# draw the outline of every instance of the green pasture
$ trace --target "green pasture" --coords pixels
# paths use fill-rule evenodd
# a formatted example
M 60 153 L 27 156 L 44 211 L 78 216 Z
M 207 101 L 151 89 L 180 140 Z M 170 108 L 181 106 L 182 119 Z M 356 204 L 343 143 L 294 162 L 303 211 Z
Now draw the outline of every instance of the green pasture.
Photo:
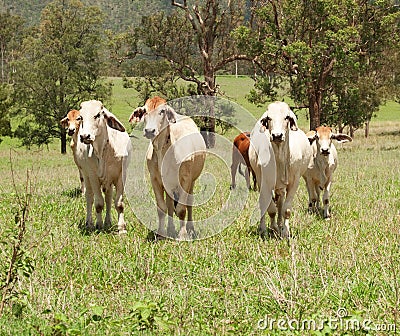
M 3 282 L 11 252 L 12 234 L 18 209 L 18 198 L 27 193 L 32 196 L 23 247 L 35 266 L 29 279 L 21 275 L 13 289 L 20 297 L 7 306 L 0 320 L 0 335 L 305 335 L 394 335 L 400 331 L 400 104 L 389 101 L 371 122 L 370 138 L 363 138 L 363 130 L 356 131 L 354 142 L 337 145 L 340 160 L 331 194 L 332 219 L 328 221 L 307 212 L 307 194 L 302 180 L 294 202 L 291 223 L 293 237 L 288 242 L 271 239 L 262 240 L 257 233 L 257 192 L 250 192 L 236 219 L 223 231 L 207 239 L 191 242 L 162 241 L 154 242 L 148 239 L 149 231 L 137 218 L 138 209 L 132 206 L 143 196 L 139 194 L 127 198 L 125 211 L 128 233 L 124 237 L 108 233 L 86 234 L 80 230 L 85 220 L 85 201 L 77 190 L 79 183 L 78 173 L 69 149 L 67 155 L 60 155 L 58 141 L 46 148 L 27 150 L 20 147 L 15 139 L 5 139 L 0 145 L 0 240 L 1 244 L 0 275 Z M 223 165 L 217 158 L 209 157 L 206 168 L 215 178 L 216 192 L 210 202 L 195 209 L 194 218 L 206 217 L 219 212 L 230 195 L 230 161 Z M 251 87 L 251 78 L 219 77 L 218 81 L 227 97 L 246 108 L 258 118 L 266 107 L 255 107 L 246 102 L 245 95 Z M 121 79 L 113 79 L 113 97 L 109 108 L 125 125 L 133 108 L 140 103 L 134 89 L 123 89 Z M 237 175 L 240 189 L 245 187 L 244 177 Z M 300 113 L 300 123 L 304 130 L 308 122 Z M 24 188 L 27 174 L 32 188 Z M 203 189 L 201 179 L 195 191 Z M 150 192 L 144 183 L 142 193 Z M 225 136 L 230 140 L 234 134 L 230 132 Z M 116 223 L 116 212 L 113 208 L 113 219 Z M 136 156 L 132 160 L 144 160 Z

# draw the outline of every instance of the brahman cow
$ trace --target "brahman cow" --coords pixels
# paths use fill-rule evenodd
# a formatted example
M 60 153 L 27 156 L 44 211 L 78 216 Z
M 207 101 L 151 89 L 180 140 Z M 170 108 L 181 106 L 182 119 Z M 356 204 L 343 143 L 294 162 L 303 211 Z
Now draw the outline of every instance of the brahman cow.
M 177 237 L 173 221 L 174 210 L 180 221 L 180 228 L 178 239 L 186 240 L 195 238 L 192 213 L 193 197 L 193 190 L 196 179 L 200 176 L 203 168 L 206 154 L 206 145 L 195 123 L 191 118 L 177 114 L 161 97 L 154 97 L 146 101 L 145 105 L 136 109 L 129 119 L 133 123 L 144 119 L 144 136 L 151 140 L 147 154 L 147 165 L 150 175 L 152 187 L 155 195 L 159 220 L 157 234 L 159 238 L 170 237 Z M 165 217 L 168 213 L 168 224 L 166 233 L 165 226 Z M 187 211 L 187 223 L 184 221 Z
M 271 228 L 273 232 L 282 238 L 287 238 L 290 236 L 289 221 L 291 214 L 292 202 L 299 185 L 300 177 L 304 175 L 311 160 L 312 152 L 308 139 L 304 132 L 297 127 L 297 118 L 286 103 L 282 102 L 274 102 L 269 105 L 267 110 L 261 118 L 262 130 L 267 131 L 270 139 L 275 156 L 276 166 L 276 178 L 274 202 L 271 202 L 268 212 L 271 219 Z M 278 218 L 276 222 L 276 213 L 278 213 Z
M 77 160 L 76 145 L 78 140 L 77 138 L 80 124 L 78 118 L 80 114 L 78 110 L 72 110 L 67 113 L 67 116 L 60 121 L 62 127 L 67 128 L 67 133 L 71 138 L 70 146 L 72 150 L 74 161 L 78 168 L 81 186 L 81 192 L 83 196 L 85 193 L 85 186 L 82 172 Z
M 258 188 L 260 192 L 259 200 L 260 216 L 259 232 L 263 237 L 266 234 L 265 215 L 269 206 L 273 199 L 273 191 L 275 187 L 276 177 L 276 166 L 275 157 L 269 137 L 266 134 L 261 123 L 261 120 L 258 120 L 255 125 L 250 135 L 249 160 L 251 167 L 255 174 Z
M 250 132 L 243 132 L 236 136 L 233 142 L 232 154 L 231 175 L 231 189 L 235 189 L 236 185 L 236 173 L 238 170 L 241 175 L 245 177 L 248 190 L 251 189 L 250 180 L 250 173 L 253 180 L 253 189 L 256 190 L 256 177 L 254 172 L 250 165 L 248 152 L 250 144 Z M 244 174 L 241 168 L 241 164 L 245 164 L 246 168 Z
M 100 230 L 111 228 L 111 207 L 113 195 L 113 186 L 115 186 L 116 192 L 114 204 L 118 214 L 118 229 L 119 233 L 126 233 L 126 226 L 124 218 L 124 213 L 123 193 L 127 167 L 131 153 L 131 144 L 129 136 L 125 131 L 124 127 L 118 119 L 104 107 L 101 101 L 93 100 L 81 102 L 80 115 L 78 118 L 80 125 L 76 150 L 78 163 L 82 170 L 86 189 L 86 228 L 90 230 L 93 229 L 92 215 L 92 207 L 94 202 L 96 213 L 96 228 Z M 104 199 L 101 191 L 105 193 L 106 213 L 104 223 L 102 217 L 102 211 L 104 207 Z
M 337 151 L 332 141 L 333 139 L 342 142 L 352 141 L 351 137 L 345 134 L 339 133 L 333 133 L 331 128 L 326 126 L 319 126 L 315 131 L 311 131 L 306 134 L 310 142 L 312 148 L 313 156 L 307 171 L 305 177 L 309 198 L 309 212 L 319 211 L 320 205 L 320 192 L 323 191 L 323 202 L 324 206 L 323 215 L 326 220 L 330 218 L 329 204 L 330 190 L 332 183 L 333 174 L 337 167 L 338 163 L 338 156 Z

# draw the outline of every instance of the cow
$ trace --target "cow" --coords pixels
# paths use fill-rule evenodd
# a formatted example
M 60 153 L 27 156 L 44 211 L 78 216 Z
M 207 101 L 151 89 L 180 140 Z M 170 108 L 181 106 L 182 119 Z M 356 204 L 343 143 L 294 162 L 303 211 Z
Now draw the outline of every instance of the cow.
M 118 215 L 118 232 L 122 234 L 126 233 L 126 224 L 124 218 L 124 209 L 123 196 L 127 165 L 128 165 L 132 149 L 129 135 L 125 132 L 125 128 L 119 120 L 103 106 L 102 102 L 97 100 L 83 101 L 80 107 L 80 115 L 78 118 L 80 125 L 78 133 L 77 152 L 77 161 L 82 170 L 86 189 L 86 229 L 93 230 L 92 211 L 93 202 L 96 210 L 96 230 L 111 229 L 111 207 L 113 195 L 113 186 L 115 187 L 116 193 L 114 202 Z M 104 206 L 103 190 L 105 197 L 106 212 L 104 223 L 102 217 L 102 213 Z
M 266 134 L 261 123 L 261 120 L 258 120 L 255 125 L 250 134 L 250 144 L 248 152 L 249 156 L 249 162 L 256 177 L 257 187 L 260 192 L 259 199 L 260 218 L 259 229 L 259 233 L 263 238 L 267 232 L 265 221 L 265 215 L 269 206 L 273 199 L 273 195 L 276 179 L 276 166 L 275 157 L 269 137 Z
M 323 191 L 323 217 L 328 220 L 331 216 L 329 208 L 330 196 L 330 191 L 332 184 L 334 171 L 336 170 L 338 163 L 338 154 L 332 140 L 336 140 L 340 142 L 347 142 L 352 141 L 351 137 L 345 134 L 339 133 L 333 133 L 331 128 L 326 126 L 318 126 L 316 130 L 311 131 L 306 134 L 310 142 L 312 148 L 313 156 L 304 178 L 306 182 L 307 189 L 309 197 L 309 203 L 308 207 L 310 212 L 318 212 L 320 208 L 320 192 Z
M 136 108 L 129 118 L 130 122 L 144 121 L 144 129 L 143 134 L 150 142 L 146 159 L 152 186 L 157 204 L 158 222 L 157 238 L 162 239 L 168 237 L 174 238 L 177 236 L 173 221 L 174 211 L 180 220 L 179 240 L 189 240 L 196 237 L 193 222 L 192 210 L 193 200 L 193 189 L 196 180 L 200 175 L 204 166 L 206 151 L 206 145 L 194 121 L 190 118 L 176 113 L 173 108 L 169 106 L 163 98 L 157 96 L 147 100 L 144 106 Z M 167 232 L 165 228 L 165 215 L 168 215 Z M 184 221 L 187 213 L 187 222 Z
M 245 177 L 246 181 L 247 188 L 251 190 L 250 179 L 251 174 L 253 181 L 253 189 L 256 190 L 256 177 L 254 172 L 250 165 L 248 152 L 250 144 L 250 132 L 243 132 L 236 136 L 233 142 L 232 154 L 231 175 L 231 189 L 235 189 L 236 185 L 236 173 L 238 170 L 241 175 Z M 244 174 L 241 169 L 241 164 L 245 164 L 246 167 Z
M 60 121 L 62 127 L 66 129 L 68 134 L 71 138 L 70 146 L 72 150 L 74 161 L 78 168 L 81 186 L 81 192 L 83 196 L 85 193 L 85 186 L 83 178 L 82 170 L 78 163 L 77 158 L 76 148 L 78 134 L 80 124 L 77 119 L 80 114 L 78 110 L 73 109 L 68 112 L 65 118 Z
M 278 237 L 285 238 L 289 238 L 290 234 L 289 225 L 289 220 L 291 215 L 293 199 L 298 188 L 300 179 L 306 172 L 312 156 L 312 151 L 307 137 L 303 131 L 298 128 L 296 116 L 285 102 L 274 102 L 269 105 L 266 111 L 261 118 L 262 131 L 268 132 L 275 157 L 276 165 L 276 179 L 274 201 L 269 206 L 268 211 L 271 221 L 271 229 Z M 278 217 L 276 222 L 276 215 L 278 212 Z

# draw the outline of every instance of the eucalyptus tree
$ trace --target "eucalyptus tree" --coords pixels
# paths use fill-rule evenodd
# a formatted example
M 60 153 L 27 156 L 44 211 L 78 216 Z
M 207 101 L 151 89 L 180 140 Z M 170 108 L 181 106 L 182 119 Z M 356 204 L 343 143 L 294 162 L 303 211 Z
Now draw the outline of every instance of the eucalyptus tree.
M 173 74 L 195 86 L 195 92 L 200 95 L 213 96 L 218 94 L 218 86 L 216 82 L 216 74 L 230 63 L 239 60 L 254 60 L 245 53 L 239 53 L 232 33 L 239 25 L 243 23 L 246 6 L 243 0 L 221 0 L 189 1 L 185 0 L 179 1 L 171 0 L 171 4 L 176 10 L 169 14 L 161 12 L 143 18 L 136 35 L 141 39 L 142 46 L 141 53 L 157 59 L 163 59 L 167 61 Z M 212 147 L 214 143 L 215 120 L 212 106 L 209 106 L 210 117 L 205 117 L 202 129 L 207 145 Z
M 364 99 L 372 91 L 360 88 L 363 81 L 374 83 L 374 89 L 389 85 L 390 79 L 387 69 L 390 64 L 384 58 L 393 53 L 397 54 L 391 58 L 398 64 L 398 51 L 395 53 L 399 32 L 399 8 L 394 1 L 384 0 L 380 1 L 358 0 L 312 0 L 308 1 L 278 0 L 261 1 L 251 0 L 253 18 L 251 27 L 240 27 L 235 34 L 239 45 L 242 49 L 254 51 L 273 75 L 288 79 L 290 84 L 289 93 L 295 104 L 309 108 L 310 128 L 315 128 L 327 119 L 328 114 L 333 117 L 335 108 L 346 115 L 345 108 L 354 104 L 355 100 Z M 257 86 L 252 98 L 262 98 L 265 94 L 270 95 L 276 94 L 275 88 L 265 84 L 265 79 Z M 380 80 L 371 78 L 381 76 Z M 352 97 L 348 100 L 344 99 L 348 96 Z M 376 109 L 374 104 L 371 109 Z M 369 114 L 363 110 L 363 114 Z
M 0 136 L 12 135 L 10 119 L 10 111 L 13 105 L 11 94 L 12 90 L 12 86 L 10 82 L 10 75 L 12 71 L 10 65 L 12 61 L 18 58 L 20 49 L 21 42 L 25 32 L 23 19 L 18 16 L 12 15 L 8 12 L 0 13 Z
M 59 122 L 69 110 L 78 107 L 79 102 L 91 98 L 106 99 L 109 94 L 109 87 L 101 81 L 101 57 L 104 51 L 102 39 L 102 13 L 98 8 L 84 6 L 79 0 L 56 0 L 48 5 L 43 11 L 39 25 L 33 29 L 32 34 L 23 41 L 23 58 L 14 63 L 15 70 L 13 74 L 15 99 L 18 103 L 18 115 L 19 125 L 15 133 L 28 146 L 35 144 L 40 145 L 47 144 L 54 138 L 61 138 L 61 152 L 66 153 L 66 134 Z

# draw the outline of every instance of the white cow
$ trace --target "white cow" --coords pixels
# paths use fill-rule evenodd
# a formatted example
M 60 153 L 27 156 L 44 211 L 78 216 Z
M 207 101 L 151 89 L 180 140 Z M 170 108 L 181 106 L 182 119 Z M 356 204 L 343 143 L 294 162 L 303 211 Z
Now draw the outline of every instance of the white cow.
M 337 167 L 338 163 L 338 156 L 337 151 L 332 141 L 332 139 L 342 142 L 352 141 L 351 137 L 345 134 L 339 133 L 337 134 L 333 133 L 331 128 L 326 126 L 319 126 L 315 131 L 311 131 L 307 133 L 313 152 L 313 156 L 306 174 L 305 177 L 309 198 L 309 210 L 312 212 L 319 211 L 320 205 L 320 192 L 323 191 L 323 199 L 324 209 L 323 213 L 325 220 L 330 218 L 329 204 L 330 190 L 332 183 L 333 174 Z
M 72 110 L 67 113 L 67 116 L 60 121 L 62 127 L 66 128 L 68 134 L 71 138 L 70 146 L 72 150 L 74 161 L 78 168 L 79 172 L 81 187 L 81 192 L 83 196 L 85 193 L 85 186 L 83 177 L 82 170 L 77 160 L 77 151 L 76 151 L 78 139 L 78 134 L 80 123 L 77 119 L 80 114 L 78 110 Z
M 165 100 L 159 97 L 153 97 L 147 101 L 145 105 L 136 109 L 132 114 L 129 120 L 135 122 L 144 119 L 144 136 L 151 140 L 147 154 L 147 165 L 150 173 L 151 181 L 156 200 L 159 220 L 157 233 L 159 237 L 175 237 L 176 233 L 173 221 L 174 210 L 180 221 L 180 228 L 178 239 L 183 240 L 191 239 L 195 237 L 192 214 L 193 190 L 196 179 L 200 176 L 204 165 L 206 150 L 206 145 L 194 121 L 190 118 L 176 113 L 171 107 L 167 105 Z M 165 226 L 165 217 L 168 213 L 168 224 L 166 233 Z M 187 211 L 187 224 L 185 221 Z
M 271 228 L 276 234 L 282 238 L 287 238 L 290 236 L 289 221 L 291 214 L 292 202 L 299 185 L 300 177 L 306 173 L 308 165 L 311 159 L 312 153 L 308 139 L 303 131 L 298 128 L 297 123 L 297 118 L 286 103 L 282 102 L 274 102 L 269 105 L 267 110 L 260 119 L 262 126 L 262 130 L 266 131 L 270 138 L 272 147 L 275 155 L 276 171 L 275 198 L 268 209 L 271 220 Z M 276 222 L 276 213 L 278 213 L 278 218 Z
M 87 229 L 93 229 L 92 214 L 92 207 L 94 202 L 96 213 L 96 228 L 100 230 L 111 228 L 111 208 L 113 193 L 113 185 L 116 189 L 115 205 L 118 215 L 118 229 L 119 233 L 126 233 L 126 226 L 123 213 L 124 209 L 123 194 L 127 167 L 131 153 L 131 144 L 129 136 L 125 131 L 124 127 L 113 114 L 108 111 L 103 105 L 101 101 L 92 100 L 81 103 L 80 116 L 79 115 L 80 125 L 78 136 L 79 140 L 77 143 L 77 160 L 82 169 L 86 190 L 86 208 L 87 206 L 86 225 Z M 104 199 L 102 193 L 102 189 L 105 195 L 106 211 L 104 223 L 102 217 L 102 211 L 104 207 Z
M 250 134 L 250 145 L 248 151 L 250 165 L 256 176 L 257 185 L 260 192 L 259 200 L 260 216 L 259 232 L 264 237 L 266 233 L 265 214 L 273 198 L 273 192 L 275 187 L 276 177 L 276 165 L 275 158 L 269 136 L 265 132 L 260 120 L 258 120 Z

